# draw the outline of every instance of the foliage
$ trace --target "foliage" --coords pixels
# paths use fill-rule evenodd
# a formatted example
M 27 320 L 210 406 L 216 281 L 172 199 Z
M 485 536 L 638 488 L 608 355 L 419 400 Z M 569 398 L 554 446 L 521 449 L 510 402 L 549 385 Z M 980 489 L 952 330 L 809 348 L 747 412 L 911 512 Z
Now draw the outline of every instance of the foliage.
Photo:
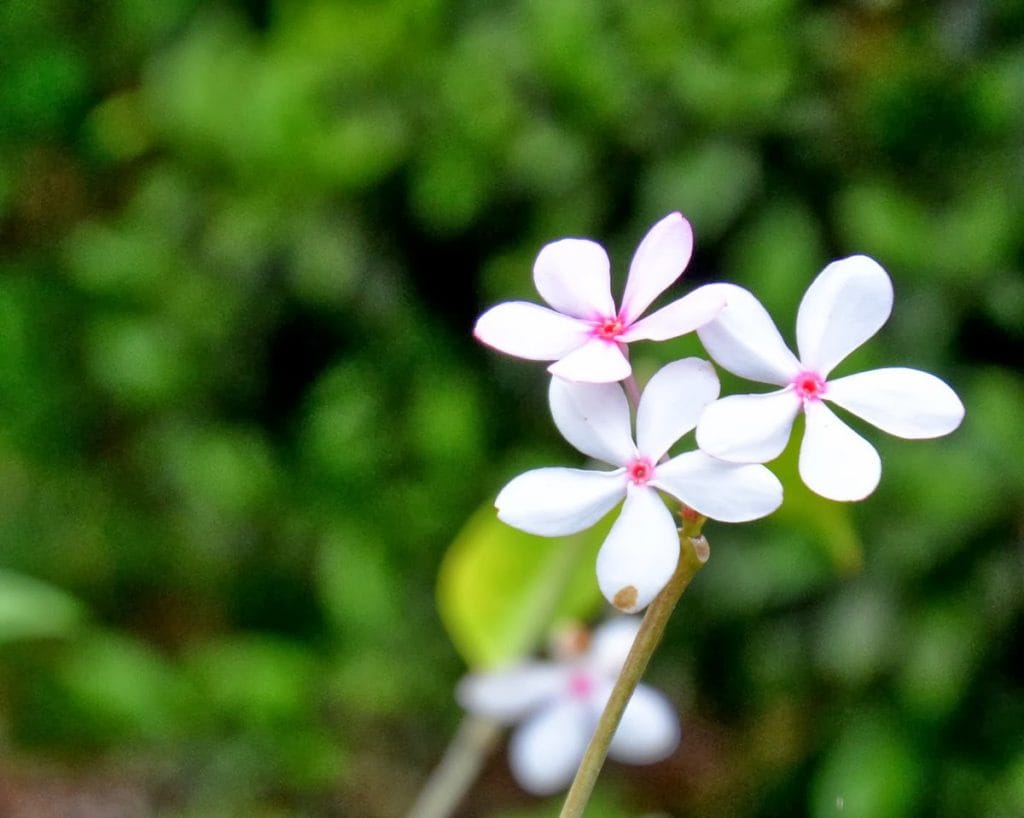
M 895 279 L 898 309 L 880 337 L 847 363 L 850 371 L 897 360 L 944 376 L 963 396 L 968 418 L 955 436 L 921 446 L 875 436 L 885 463 L 882 486 L 865 504 L 823 512 L 788 479 L 784 511 L 760 525 L 707 528 L 713 556 L 678 612 L 650 673 L 681 707 L 685 742 L 675 758 L 655 770 L 613 770 L 601 796 L 612 811 L 714 815 L 1015 816 L 1024 802 L 1020 633 L 1024 586 L 1020 539 L 1024 492 L 1023 275 L 1024 14 L 1015 2 L 929 4 L 536 0 L 486 4 L 429 0 L 214 2 L 10 2 L 0 20 L 0 732 L 4 737 L 0 813 L 88 798 L 112 815 L 401 815 L 459 719 L 450 689 L 464 669 L 435 612 L 434 584 L 448 544 L 512 473 L 570 455 L 548 420 L 542 371 L 479 350 L 468 332 L 482 306 L 531 294 L 529 267 L 541 244 L 564 235 L 595 236 L 611 248 L 619 272 L 648 225 L 678 208 L 694 223 L 698 251 L 687 280 L 728 279 L 753 288 L 786 328 L 807 282 L 830 259 L 857 251 L 877 256 Z M 540 816 L 552 807 L 524 799 L 495 764 L 464 814 Z M 696 354 L 684 339 L 667 355 Z

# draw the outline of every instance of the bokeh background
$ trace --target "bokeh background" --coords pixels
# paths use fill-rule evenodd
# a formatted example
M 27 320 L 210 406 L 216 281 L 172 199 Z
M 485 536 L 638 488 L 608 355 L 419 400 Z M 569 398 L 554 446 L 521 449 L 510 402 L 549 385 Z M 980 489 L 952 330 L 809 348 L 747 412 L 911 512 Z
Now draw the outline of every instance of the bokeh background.
M 475 315 L 509 297 L 534 298 L 530 264 L 544 242 L 572 234 L 603 240 L 620 276 L 647 227 L 677 208 L 694 223 L 697 247 L 686 281 L 731 280 L 755 289 L 790 338 L 799 296 L 826 261 L 858 251 L 876 256 L 894 276 L 894 318 L 848 366 L 907 364 L 937 373 L 956 387 L 968 409 L 964 426 L 945 440 L 912 443 L 869 433 L 885 459 L 880 490 L 856 507 L 818 504 L 792 478 L 792 451 L 777 464 L 788 488 L 783 512 L 757 526 L 708 525 L 713 557 L 683 601 L 648 676 L 679 705 L 685 742 L 669 761 L 646 769 L 609 765 L 596 795 L 596 816 L 1024 816 L 1024 544 L 1024 6 L 1014 0 L 800 2 L 795 0 L 288 1 L 6 0 L 0 9 L 0 808 L 2 816 L 347 816 L 402 816 L 460 722 L 451 689 L 466 667 L 437 613 L 436 580 L 449 543 L 510 476 L 531 465 L 580 462 L 549 423 L 543 366 L 498 358 L 469 337 Z M 459 815 L 516 818 L 553 815 L 558 805 L 517 791 L 498 750 Z M 700 349 L 684 340 L 640 349 L 639 371 Z

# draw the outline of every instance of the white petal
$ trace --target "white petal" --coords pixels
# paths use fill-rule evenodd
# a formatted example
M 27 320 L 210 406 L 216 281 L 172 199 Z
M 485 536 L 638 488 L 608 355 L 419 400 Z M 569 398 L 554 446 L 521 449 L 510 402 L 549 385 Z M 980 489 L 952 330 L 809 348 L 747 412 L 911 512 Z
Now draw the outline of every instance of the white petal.
M 641 622 L 641 617 L 631 616 L 615 616 L 602 624 L 594 630 L 590 646 L 587 652 L 586 663 L 599 675 L 613 678 L 617 677 L 631 649 Z
M 542 306 L 526 302 L 506 302 L 493 307 L 480 316 L 474 330 L 474 336 L 483 343 L 507 354 L 531 360 L 558 360 L 586 343 L 590 336 L 591 327 L 586 323 Z
M 590 321 L 615 317 L 615 307 L 610 291 L 610 266 L 606 252 L 600 245 L 590 240 L 569 238 L 550 243 L 543 247 L 534 263 L 534 279 L 538 292 L 552 307 L 568 315 Z
M 870 444 L 843 422 L 820 400 L 805 405 L 806 429 L 799 456 L 799 472 L 806 485 L 821 496 L 838 501 L 851 501 L 863 499 L 874 490 L 880 480 L 881 464 L 877 452 Z
M 581 452 L 599 460 L 618 466 L 624 466 L 637 454 L 631 434 L 629 405 L 622 388 L 618 383 L 575 383 L 554 377 L 549 387 L 549 402 L 555 424 L 566 440 Z
M 703 409 L 719 395 L 719 383 L 713 367 L 709 362 L 698 358 L 687 358 L 666 365 L 653 375 L 642 394 L 637 411 L 637 440 L 639 452 L 655 462 L 686 433 L 695 427 Z
M 915 439 L 931 438 L 948 434 L 959 425 L 964 415 L 964 406 L 954 391 L 943 380 L 922 371 L 906 368 L 888 368 L 869 371 L 831 381 L 827 385 L 826 398 L 885 431 L 902 438 Z
M 595 716 L 590 708 L 583 700 L 570 700 L 557 701 L 530 718 L 513 733 L 509 743 L 509 764 L 514 777 L 523 788 L 536 795 L 549 795 L 568 787 L 579 765 L 596 724 Z
M 578 382 L 601 383 L 620 381 L 628 377 L 632 367 L 617 343 L 590 337 L 584 344 L 547 368 L 550 373 L 564 379 Z
M 680 733 L 678 717 L 674 707 L 662 693 L 644 684 L 639 684 L 627 705 L 610 746 L 609 755 L 618 761 L 636 764 L 647 764 L 657 762 L 671 755 L 679 743 Z
M 744 522 L 765 516 L 773 512 L 781 504 L 783 493 L 781 482 L 764 466 L 753 464 L 736 464 L 724 462 L 699 451 L 685 453 L 657 467 L 656 476 L 651 484 L 667 492 L 705 516 L 722 522 Z
M 643 340 L 662 341 L 684 335 L 704 325 L 716 317 L 725 305 L 724 294 L 705 286 L 697 289 L 631 325 L 619 338 L 624 342 Z
M 616 505 L 625 493 L 626 480 L 623 469 L 608 472 L 552 467 L 528 471 L 509 482 L 498 495 L 495 501 L 499 519 L 526 532 L 544 536 L 559 536 L 578 532 L 594 524 Z
M 560 695 L 565 689 L 568 671 L 566 667 L 551 663 L 528 662 L 490 672 L 471 674 L 461 679 L 456 690 L 456 697 L 460 705 L 469 712 L 488 717 L 507 723 L 520 720 L 528 713 Z
M 767 311 L 749 291 L 732 284 L 712 284 L 705 287 L 726 298 L 726 306 L 715 319 L 697 330 L 698 335 L 711 357 L 724 369 L 751 380 L 779 385 L 786 385 L 801 369 L 799 362 L 788 348 Z
M 692 228 L 679 212 L 674 212 L 662 219 L 650 229 L 638 247 L 631 264 L 625 288 L 620 314 L 627 324 L 633 323 L 656 298 L 681 275 L 691 257 L 693 244 Z
M 699 447 L 712 456 L 732 462 L 747 463 L 763 463 L 778 457 L 788 442 L 793 422 L 801 407 L 801 402 L 792 389 L 788 388 L 770 393 L 729 396 L 713 403 L 704 411 L 697 426 L 696 439 Z
M 805 367 L 826 376 L 834 366 L 876 333 L 890 315 L 893 301 L 893 289 L 888 275 L 878 263 L 866 256 L 858 255 L 830 263 L 810 285 L 800 304 L 797 320 L 797 342 L 801 360 Z
M 599 586 L 607 599 L 616 607 L 627 612 L 636 612 L 647 606 L 670 579 L 678 562 L 679 542 L 675 522 L 656 491 L 650 488 L 630 485 L 622 510 L 602 546 L 597 559 L 597 574 Z

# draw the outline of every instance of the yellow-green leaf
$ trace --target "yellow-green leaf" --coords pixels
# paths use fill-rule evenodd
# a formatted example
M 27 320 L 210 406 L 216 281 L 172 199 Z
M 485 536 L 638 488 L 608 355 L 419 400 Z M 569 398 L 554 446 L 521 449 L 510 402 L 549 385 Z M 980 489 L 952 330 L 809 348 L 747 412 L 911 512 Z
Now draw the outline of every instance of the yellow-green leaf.
M 438 585 L 438 602 L 441 616 L 452 640 L 470 668 L 494 667 L 531 653 L 550 625 L 560 619 L 584 618 L 593 614 L 602 601 L 595 574 L 596 554 L 614 519 L 613 513 L 596 526 L 570 537 L 550 538 L 526 534 L 499 521 L 490 503 L 472 516 L 450 546 L 441 567 Z

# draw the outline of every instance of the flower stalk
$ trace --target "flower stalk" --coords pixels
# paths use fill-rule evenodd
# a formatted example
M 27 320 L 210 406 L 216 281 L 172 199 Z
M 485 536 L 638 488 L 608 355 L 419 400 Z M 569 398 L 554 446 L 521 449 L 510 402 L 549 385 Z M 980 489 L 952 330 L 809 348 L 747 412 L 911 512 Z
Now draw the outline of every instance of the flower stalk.
M 607 755 L 613 737 L 626 707 L 664 633 L 668 621 L 679 600 L 694 577 L 707 561 L 710 553 L 707 541 L 700 533 L 705 517 L 683 513 L 683 526 L 680 532 L 680 557 L 675 571 L 669 582 L 648 607 L 627 659 L 617 680 L 564 803 L 559 818 L 582 818 Z

